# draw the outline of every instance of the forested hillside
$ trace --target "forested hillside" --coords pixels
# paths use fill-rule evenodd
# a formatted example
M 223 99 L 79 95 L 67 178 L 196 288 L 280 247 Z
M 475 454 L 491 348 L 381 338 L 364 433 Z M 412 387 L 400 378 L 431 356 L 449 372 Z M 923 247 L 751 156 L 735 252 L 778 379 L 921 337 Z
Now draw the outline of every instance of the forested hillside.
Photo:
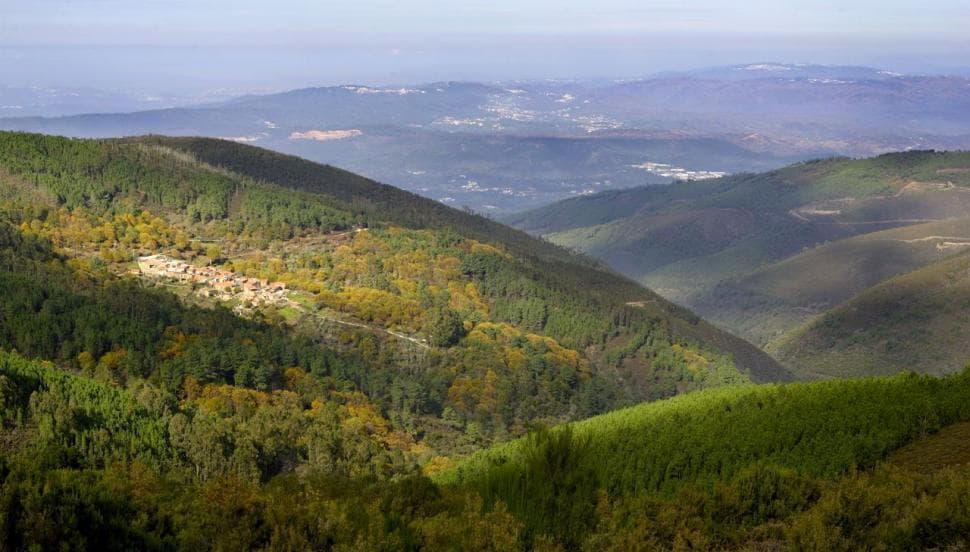
M 845 550 L 884 546 L 897 550 L 965 546 L 970 510 L 956 498 L 967 486 L 967 454 L 936 455 L 931 462 L 913 463 L 914 455 L 939 445 L 924 437 L 967 416 L 968 371 L 940 379 L 917 375 L 772 386 L 740 386 L 702 392 L 623 410 L 543 432 L 487 450 L 439 476 L 438 481 L 451 487 L 478 489 L 487 503 L 504 504 L 523 521 L 525 534 L 587 549 L 806 549 Z M 963 432 L 955 425 L 942 439 Z M 900 455 L 889 453 L 914 440 Z
M 965 547 L 970 518 L 964 498 L 970 487 L 967 457 L 949 454 L 914 463 L 912 458 L 961 432 L 957 421 L 970 419 L 967 373 L 940 380 L 918 376 L 777 386 L 738 386 L 690 395 L 609 414 L 569 427 L 544 430 L 477 456 L 433 481 L 414 472 L 413 464 L 384 452 L 365 433 L 380 424 L 360 422 L 360 403 L 349 394 L 322 389 L 311 375 L 288 373 L 283 388 L 269 393 L 222 384 L 189 389 L 177 398 L 147 384 L 120 386 L 68 373 L 55 365 L 0 351 L 0 387 L 3 453 L 0 457 L 0 535 L 7 549 L 54 548 L 121 550 L 336 549 L 489 550 L 607 550 L 799 548 L 853 551 L 860 545 L 915 549 Z
M 123 385 L 139 378 L 176 395 L 188 385 L 232 384 L 267 392 L 282 388 L 287 370 L 295 368 L 343 391 L 361 392 L 390 426 L 426 448 L 424 460 L 453 455 L 520 432 L 536 419 L 552 422 L 587 416 L 620 406 L 723 383 L 787 378 L 787 374 L 760 351 L 586 259 L 483 218 L 334 169 L 258 149 L 214 140 L 149 138 L 140 140 L 92 141 L 0 133 L 0 169 L 3 181 L 4 278 L 14 292 L 4 296 L 3 346 Z M 218 271 L 219 277 L 156 278 L 141 271 L 136 258 L 161 253 L 196 271 Z M 239 286 L 243 279 L 285 285 L 286 291 L 270 298 Z
M 854 468 L 868 468 L 920 433 L 933 432 L 970 414 L 963 400 L 970 391 L 968 372 L 942 379 L 910 374 L 893 378 L 834 381 L 779 385 L 744 385 L 704 391 L 615 411 L 553 430 L 551 436 L 571 432 L 571 439 L 583 443 L 589 452 L 580 468 L 594 472 L 599 483 L 613 495 L 637 495 L 654 492 L 671 493 L 688 483 L 730 477 L 754 463 L 771 464 L 814 476 L 839 476 Z M 438 478 L 444 482 L 481 482 L 482 478 L 494 477 L 493 468 L 520 470 L 531 440 L 522 438 L 479 453 Z
M 757 386 L 748 382 L 787 379 L 790 375 L 758 350 L 587 259 L 487 220 L 327 167 L 226 142 L 161 138 L 91 141 L 0 133 L 0 442 L 0 539 L 5 549 L 283 550 L 571 550 L 808 548 L 849 550 L 861 543 L 890 543 L 899 548 L 962 547 L 970 521 L 964 497 L 970 479 L 958 456 L 915 468 L 907 458 L 937 431 L 970 420 L 967 372 L 940 379 L 911 375 L 882 379 Z M 618 407 L 681 395 L 620 411 Z

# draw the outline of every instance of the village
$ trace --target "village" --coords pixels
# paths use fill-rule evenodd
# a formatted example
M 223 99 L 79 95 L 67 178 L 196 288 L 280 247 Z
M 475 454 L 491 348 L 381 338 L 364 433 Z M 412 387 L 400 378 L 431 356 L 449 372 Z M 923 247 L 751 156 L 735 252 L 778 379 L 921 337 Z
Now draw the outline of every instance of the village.
M 702 180 L 720 178 L 727 175 L 727 172 L 719 171 L 690 170 L 664 163 L 649 162 L 645 162 L 637 165 L 631 165 L 631 167 L 649 172 L 663 177 L 672 178 L 679 181 L 698 180 Z
M 196 266 L 182 260 L 160 254 L 138 257 L 138 273 L 144 277 L 173 280 L 191 285 L 196 293 L 204 297 L 226 301 L 233 300 L 239 303 L 234 309 L 238 312 L 245 312 L 249 306 L 255 307 L 273 305 L 280 307 L 289 306 L 301 312 L 306 312 L 302 306 L 288 297 L 286 284 L 243 276 L 234 272 L 211 266 Z M 430 348 L 425 339 L 390 329 L 348 320 L 318 312 L 312 312 L 311 315 L 330 323 L 382 333 L 410 343 L 424 349 Z M 358 228 L 354 232 L 363 231 Z
M 286 284 L 279 282 L 270 282 L 266 280 L 248 277 L 213 266 L 196 266 L 182 260 L 158 254 L 138 258 L 138 270 L 144 277 L 165 278 L 200 286 L 197 292 L 203 296 L 223 300 L 234 300 L 246 302 L 255 306 L 266 305 L 286 305 L 291 303 L 286 294 Z

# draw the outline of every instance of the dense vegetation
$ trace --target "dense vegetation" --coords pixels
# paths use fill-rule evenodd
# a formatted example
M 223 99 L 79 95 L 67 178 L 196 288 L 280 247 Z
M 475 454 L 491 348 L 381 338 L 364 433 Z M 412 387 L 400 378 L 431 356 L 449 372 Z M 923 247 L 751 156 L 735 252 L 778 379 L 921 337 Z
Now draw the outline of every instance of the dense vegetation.
M 320 388 L 305 374 L 288 375 L 284 390 L 268 393 L 210 384 L 178 398 L 148 385 L 118 386 L 68 374 L 53 365 L 0 352 L 0 390 L 4 453 L 0 462 L 0 537 L 6 548 L 198 550 L 263 549 L 383 549 L 600 550 L 779 547 L 842 550 L 878 545 L 907 549 L 966 545 L 970 516 L 964 497 L 970 486 L 970 473 L 958 457 L 928 468 L 909 468 L 912 451 L 879 465 L 889 450 L 917 437 L 910 449 L 926 446 L 917 438 L 955 420 L 968 418 L 969 373 L 938 380 L 919 376 L 759 388 L 752 386 L 704 392 L 589 420 L 576 426 L 535 432 L 526 439 L 484 454 L 441 478 L 453 482 L 442 485 L 415 473 L 406 462 L 384 470 L 373 455 L 381 434 L 352 438 L 367 426 L 352 400 L 336 409 L 319 399 Z M 780 417 L 802 433 L 772 430 Z M 657 453 L 676 450 L 665 470 Z M 734 427 L 724 439 L 697 439 Z M 623 454 L 601 448 L 627 441 Z M 610 478 L 618 462 L 629 468 Z M 509 462 L 484 461 L 506 454 Z M 736 441 L 746 446 L 735 456 Z M 647 461 L 635 467 L 640 452 Z
M 297 365 L 321 377 L 330 377 L 346 382 L 364 378 L 363 365 L 353 358 L 326 350 L 305 337 L 295 336 L 278 328 L 240 318 L 225 308 L 208 309 L 184 306 L 172 293 L 146 289 L 130 281 L 117 281 L 85 271 L 85 267 L 55 255 L 46 240 L 22 233 L 9 225 L 0 223 L 0 284 L 6 292 L 0 296 L 0 345 L 31 357 L 49 359 L 123 385 L 128 377 L 150 378 L 155 385 L 174 391 L 188 375 L 199 383 L 233 383 L 264 390 L 280 387 L 285 369 Z
M 742 369 L 758 381 L 785 379 L 786 373 L 758 350 L 724 332 L 719 331 L 691 313 L 669 303 L 653 293 L 603 268 L 600 263 L 481 216 L 449 208 L 437 202 L 388 186 L 378 184 L 347 172 L 252 147 L 219 140 L 188 138 L 158 138 L 164 146 L 194 155 L 201 161 L 231 170 L 243 175 L 290 189 L 325 194 L 366 213 L 369 221 L 381 221 L 413 228 L 446 228 L 465 238 L 492 244 L 499 244 L 510 253 L 514 262 L 500 264 L 493 272 L 479 272 L 478 276 L 492 276 L 500 280 L 516 279 L 512 285 L 500 281 L 495 291 L 504 292 L 494 300 L 531 299 L 533 294 L 549 306 L 550 313 L 560 309 L 567 311 L 566 318 L 583 321 L 570 327 L 574 330 L 588 322 L 590 314 L 600 319 L 597 327 L 604 327 L 603 320 L 614 319 L 605 335 L 617 333 L 617 320 L 624 326 L 637 317 L 661 320 L 675 338 L 714 344 L 716 349 L 730 353 Z M 642 305 L 630 313 L 629 302 Z M 551 336 L 562 340 L 565 336 L 552 330 Z
M 812 476 L 837 476 L 857 468 L 868 468 L 914 436 L 936 431 L 942 426 L 970 416 L 965 398 L 970 392 L 970 372 L 942 379 L 910 374 L 888 379 L 834 381 L 800 384 L 729 387 L 692 393 L 684 396 L 623 409 L 566 426 L 576 440 L 584 442 L 585 455 L 579 469 L 588 469 L 609 493 L 619 495 L 668 492 L 690 481 L 710 482 L 723 477 L 731 477 L 755 461 L 791 469 Z M 522 451 L 530 449 L 528 440 L 517 440 L 476 455 L 448 473 L 442 480 L 477 482 L 483 477 L 494 477 L 495 466 L 516 471 Z
M 82 141 L 32 135 L 4 133 L 0 135 L 0 165 L 32 190 L 45 190 L 65 209 L 86 208 L 82 215 L 101 217 L 102 211 L 149 210 L 174 224 L 187 214 L 204 221 L 211 215 L 210 224 L 181 228 L 182 232 L 266 250 L 272 241 L 346 227 L 349 223 L 372 226 L 392 224 L 446 231 L 443 240 L 472 240 L 500 246 L 512 256 L 504 264 L 481 258 L 473 275 L 495 278 L 492 300 L 538 300 L 548 305 L 553 321 L 572 318 L 573 322 L 553 324 L 552 337 L 565 340 L 570 332 L 587 332 L 588 321 L 595 316 L 594 330 L 568 345 L 582 347 L 589 341 L 603 341 L 617 331 L 612 318 L 625 317 L 626 303 L 633 301 L 648 303 L 647 318 L 662 319 L 678 337 L 699 342 L 714 342 L 735 356 L 743 367 L 761 378 L 778 377 L 777 366 L 750 346 L 710 327 L 688 313 L 669 304 L 630 281 L 600 269 L 589 260 L 479 216 L 451 209 L 439 203 L 338 170 L 255 148 L 218 140 L 149 138 L 131 142 Z M 64 195 L 63 189 L 80 190 Z
M 568 541 L 582 539 L 592 528 L 597 492 L 638 501 L 646 497 L 678 497 L 703 489 L 714 489 L 716 497 L 726 480 L 749 496 L 733 497 L 757 510 L 746 514 L 761 519 L 789 514 L 814 502 L 820 491 L 818 482 L 872 467 L 904 443 L 970 416 L 966 401 L 970 388 L 970 370 L 941 380 L 912 374 L 889 379 L 854 380 L 778 386 L 748 386 L 706 391 L 615 412 L 538 434 L 485 451 L 438 477 L 441 482 L 478 488 L 488 504 L 500 501 L 525 522 L 528 531 L 551 531 Z
M 588 260 L 491 222 L 333 169 L 223 142 L 156 138 L 99 142 L 0 133 L 0 522 L 3 549 L 70 549 L 599 550 L 779 547 L 850 550 L 860 543 L 889 543 L 900 548 L 963 546 L 970 515 L 961 494 L 970 487 L 970 472 L 947 465 L 930 470 L 883 463 L 890 451 L 969 417 L 969 373 L 941 379 L 917 376 L 797 385 L 752 386 L 739 364 L 761 379 L 786 375 L 747 345 Z M 287 301 L 213 300 L 202 283 L 134 278 L 135 256 L 159 253 L 199 266 L 287 285 Z M 534 426 L 583 418 L 624 405 L 709 387 L 718 387 L 548 430 Z M 461 455 L 525 433 L 456 465 Z
M 17 230 L 5 226 L 5 280 L 15 292 L 3 298 L 7 316 L 0 345 L 124 384 L 129 377 L 142 378 L 173 393 L 183 386 L 188 375 L 198 384 L 229 383 L 268 392 L 280 388 L 286 368 L 296 367 L 341 389 L 363 391 L 393 427 L 445 454 L 468 450 L 522 431 L 532 419 L 553 423 L 696 388 L 747 380 L 739 366 L 758 379 L 785 379 L 786 373 L 759 351 L 581 257 L 488 220 L 340 171 L 257 149 L 214 140 L 152 138 L 117 141 L 89 141 L 0 133 L 0 168 L 5 186 L 0 212 Z M 212 311 L 196 286 L 155 285 L 151 290 L 120 276 L 131 269 L 134 256 L 157 253 L 289 285 L 292 306 L 260 306 L 238 301 Z M 30 263 L 18 248 L 23 240 L 44 254 Z M 253 322 L 236 318 L 243 311 Z

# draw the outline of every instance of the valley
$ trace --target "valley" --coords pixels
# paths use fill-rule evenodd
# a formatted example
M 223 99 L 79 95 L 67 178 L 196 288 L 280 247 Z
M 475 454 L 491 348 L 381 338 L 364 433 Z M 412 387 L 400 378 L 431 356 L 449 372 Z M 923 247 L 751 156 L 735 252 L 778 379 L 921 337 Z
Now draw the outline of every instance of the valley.
M 415 1 L 307 2 L 44 0 L 0 5 L 0 552 L 371 552 L 965 552 L 970 550 L 970 65 L 970 7 L 965 0 L 864 2 L 632 2 Z
M 787 334 L 769 344 L 768 349 L 795 371 L 808 375 L 828 377 L 861 374 L 895 373 L 904 367 L 920 366 L 919 370 L 930 373 L 944 373 L 964 367 L 970 351 L 966 346 L 966 332 L 970 330 L 970 320 L 966 315 L 970 256 L 965 252 L 938 260 L 881 281 L 795 327 Z
M 352 85 L 307 88 L 266 95 L 251 95 L 182 107 L 115 113 L 66 114 L 52 109 L 48 117 L 0 117 L 0 128 L 83 137 L 110 137 L 153 134 L 222 137 L 334 165 L 453 205 L 499 216 L 542 206 L 561 199 L 625 188 L 776 169 L 798 161 L 834 155 L 866 156 L 909 149 L 965 149 L 970 146 L 970 126 L 965 125 L 970 108 L 965 100 L 966 78 L 906 75 L 864 67 L 776 64 L 749 64 L 628 79 L 521 80 L 494 82 L 449 81 L 415 85 L 372 86 Z
M 737 276 L 709 288 L 711 305 L 743 322 L 758 319 L 745 333 L 760 339 L 773 327 L 796 328 L 767 346 L 775 358 L 590 258 L 484 218 L 344 171 L 231 141 L 159 137 L 83 140 L 0 132 L 0 286 L 0 408 L 4 509 L 26 541 L 51 544 L 78 538 L 108 548 L 306 548 L 328 541 L 368 548 L 408 541 L 432 549 L 629 549 L 640 544 L 736 549 L 798 542 L 817 547 L 897 540 L 907 546 L 960 542 L 950 532 L 922 534 L 924 522 L 963 527 L 968 518 L 957 505 L 970 480 L 958 453 L 941 452 L 970 418 L 963 340 L 970 218 L 945 216 L 962 208 L 965 154 L 906 153 L 861 162 L 842 159 L 806 163 L 764 175 L 737 175 L 593 195 L 545 208 L 527 220 L 570 235 L 556 209 L 576 209 L 576 219 L 606 227 L 619 211 L 655 232 L 693 218 L 708 250 L 695 261 L 716 272 L 712 259 L 781 236 L 789 245 L 759 253 L 768 263 L 733 262 Z M 646 258 L 662 270 L 675 265 L 687 244 L 674 240 Z M 867 496 L 891 496 L 893 505 L 859 523 L 837 517 L 871 511 Z M 930 170 L 944 171 L 952 186 L 908 186 Z M 78 523 L 69 513 L 90 508 L 100 517 Z M 903 211 L 938 221 L 904 224 Z M 697 526 L 697 507 L 719 524 Z M 912 450 L 930 451 L 932 461 L 914 462 Z M 846 175 L 854 177 L 854 200 L 846 201 Z M 794 378 L 833 378 L 830 382 L 790 383 Z M 308 530 L 323 517 L 337 525 Z M 820 236 L 842 238 L 804 248 Z M 926 355 L 930 340 L 946 354 Z M 762 186 L 789 194 L 763 196 Z M 150 522 L 131 526 L 131 514 Z M 900 508 L 914 517 L 900 524 Z
M 595 255 L 669 299 L 686 306 L 767 350 L 799 375 L 815 377 L 843 374 L 893 373 L 904 368 L 936 372 L 960 369 L 968 360 L 959 346 L 937 344 L 917 327 L 931 327 L 936 319 L 956 339 L 964 335 L 961 324 L 926 303 L 918 315 L 902 306 L 923 301 L 903 295 L 887 296 L 878 313 L 852 327 L 831 327 L 839 312 L 853 312 L 862 304 L 852 302 L 884 283 L 888 287 L 908 273 L 948 273 L 970 244 L 967 213 L 970 208 L 970 183 L 964 178 L 970 159 L 965 152 L 908 152 L 858 160 L 836 158 L 802 163 L 760 175 L 727 177 L 666 188 L 634 188 L 575 199 L 507 218 L 512 224 L 546 236 L 556 243 Z M 864 324 L 881 324 L 885 313 L 898 308 L 897 322 L 910 321 L 895 334 L 888 325 L 866 342 Z M 807 328 L 829 328 L 828 337 L 794 353 L 801 346 Z M 957 287 L 948 287 L 951 301 L 963 302 Z M 907 349 L 905 358 L 889 352 L 897 346 Z M 874 349 L 885 348 L 885 356 L 875 354 Z

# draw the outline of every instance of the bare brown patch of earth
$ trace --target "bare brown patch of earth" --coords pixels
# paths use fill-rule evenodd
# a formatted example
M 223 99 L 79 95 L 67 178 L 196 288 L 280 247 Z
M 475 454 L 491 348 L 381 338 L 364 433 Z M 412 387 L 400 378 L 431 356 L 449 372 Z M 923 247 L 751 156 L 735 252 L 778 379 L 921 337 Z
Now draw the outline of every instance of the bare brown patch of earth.
M 923 473 L 932 473 L 948 467 L 964 465 L 970 463 L 970 422 L 960 422 L 945 427 L 935 434 L 923 437 L 895 451 L 889 458 L 889 463 Z
M 953 184 L 949 182 L 933 182 L 911 181 L 896 193 L 897 196 L 903 195 L 918 194 L 936 191 L 943 191 L 955 188 Z

